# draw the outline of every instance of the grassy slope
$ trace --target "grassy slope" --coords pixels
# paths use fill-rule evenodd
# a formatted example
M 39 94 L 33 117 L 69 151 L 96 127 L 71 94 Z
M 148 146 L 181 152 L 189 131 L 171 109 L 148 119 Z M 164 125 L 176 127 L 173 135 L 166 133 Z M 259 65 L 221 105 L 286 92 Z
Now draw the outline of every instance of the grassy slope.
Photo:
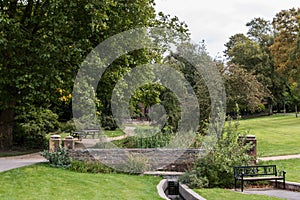
M 300 182 L 300 159 L 290 159 L 288 160 L 281 160 L 271 161 L 263 162 L 263 164 L 275 164 L 279 170 L 284 170 L 287 172 L 286 175 L 286 180 L 289 181 L 296 182 Z
M 138 200 L 160 199 L 156 190 L 156 186 L 161 179 L 157 177 L 141 176 L 137 176 L 121 174 L 88 174 L 72 172 L 67 170 L 52 168 L 45 165 L 35 165 L 28 167 L 22 168 L 0 173 L 0 199 L 4 200 L 25 199 L 38 199 L 66 199 L 78 200 L 87 199 L 102 199 L 127 200 L 140 199 Z
M 288 114 L 290 115 L 276 115 L 251 119 L 243 120 L 240 121 L 240 130 L 247 131 L 251 134 L 255 135 L 257 139 L 257 148 L 258 156 L 270 156 L 292 154 L 296 154 L 300 153 L 299 143 L 300 141 L 300 118 L 296 118 L 295 115 Z
M 222 200 L 220 199 L 228 200 L 226 199 L 235 200 L 258 200 L 256 199 L 263 200 L 278 200 L 282 198 L 279 198 L 271 197 L 263 195 L 254 195 L 239 193 L 236 192 L 223 189 L 213 188 L 215 189 L 195 189 L 194 191 L 201 195 L 203 197 L 209 200 Z

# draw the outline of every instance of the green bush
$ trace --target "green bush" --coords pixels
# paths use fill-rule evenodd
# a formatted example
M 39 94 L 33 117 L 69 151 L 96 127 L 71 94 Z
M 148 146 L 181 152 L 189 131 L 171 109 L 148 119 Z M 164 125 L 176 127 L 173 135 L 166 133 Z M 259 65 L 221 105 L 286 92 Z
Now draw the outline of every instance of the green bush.
M 101 117 L 101 121 L 102 127 L 106 130 L 115 130 L 117 127 L 118 129 L 118 127 L 113 117 L 114 116 L 103 116 Z
M 128 159 L 126 163 L 124 168 L 122 170 L 130 174 L 139 174 L 144 172 L 150 169 L 150 166 L 148 158 L 142 155 L 134 155 L 134 156 L 130 154 L 129 156 L 128 154 Z
M 42 153 L 42 156 L 46 158 L 49 162 L 50 166 L 54 167 L 65 168 L 69 168 L 71 165 L 71 160 L 69 156 L 68 155 L 68 150 L 63 148 L 60 148 L 53 152 L 48 152 L 50 151 L 46 150 Z
M 73 120 L 70 120 L 66 122 L 60 122 L 59 127 L 60 131 L 64 132 L 68 132 L 75 131 L 76 129 L 75 124 Z
M 54 131 L 58 129 L 59 125 L 58 119 L 58 115 L 52 112 L 51 110 L 42 108 L 31 108 L 30 110 L 17 114 L 16 119 L 16 124 L 14 128 L 14 142 L 18 144 L 28 148 L 45 148 L 47 144 L 46 134 Z
M 170 142 L 171 138 L 173 135 L 170 130 L 168 131 L 160 131 L 158 128 L 147 126 L 143 127 L 138 127 L 134 130 L 136 136 L 128 137 L 121 140 L 115 141 L 112 142 L 117 146 L 123 148 L 158 148 L 166 146 Z
M 110 173 L 115 172 L 115 170 L 105 165 L 95 161 L 84 161 L 74 160 L 70 162 L 72 163 L 68 169 L 74 171 L 82 173 Z
M 212 149 L 210 149 L 206 155 L 201 156 L 196 160 L 195 165 L 192 170 L 180 178 L 181 182 L 188 184 L 191 187 L 195 187 L 199 188 L 204 187 L 231 187 L 234 185 L 233 170 L 233 166 L 238 165 L 247 165 L 254 159 L 246 153 L 251 148 L 250 144 L 245 145 L 245 143 L 239 139 L 240 133 L 238 130 L 238 122 L 233 123 L 230 119 L 227 124 L 218 140 Z

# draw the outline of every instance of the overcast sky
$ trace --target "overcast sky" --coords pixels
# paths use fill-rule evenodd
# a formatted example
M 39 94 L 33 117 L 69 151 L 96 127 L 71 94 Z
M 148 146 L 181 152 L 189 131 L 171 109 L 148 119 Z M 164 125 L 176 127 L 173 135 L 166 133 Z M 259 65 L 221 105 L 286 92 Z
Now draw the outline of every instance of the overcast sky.
M 293 7 L 299 7 L 300 3 L 300 0 L 204 0 L 155 0 L 156 4 L 156 10 L 161 11 L 172 16 L 177 16 L 182 21 L 186 22 L 189 28 L 193 42 L 199 43 L 200 41 L 205 40 L 209 54 L 214 58 L 217 56 L 223 56 L 224 44 L 229 41 L 229 37 L 237 33 L 246 33 L 247 31 L 245 24 L 255 18 L 260 17 L 271 21 L 278 11 L 289 9 Z

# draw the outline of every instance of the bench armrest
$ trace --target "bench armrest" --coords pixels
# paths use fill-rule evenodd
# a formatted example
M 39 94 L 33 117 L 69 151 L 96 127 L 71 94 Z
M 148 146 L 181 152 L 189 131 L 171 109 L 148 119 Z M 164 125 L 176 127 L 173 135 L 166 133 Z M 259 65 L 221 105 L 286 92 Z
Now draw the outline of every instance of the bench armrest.
M 279 176 L 281 176 L 285 177 L 286 171 L 282 170 L 283 171 L 279 171 Z

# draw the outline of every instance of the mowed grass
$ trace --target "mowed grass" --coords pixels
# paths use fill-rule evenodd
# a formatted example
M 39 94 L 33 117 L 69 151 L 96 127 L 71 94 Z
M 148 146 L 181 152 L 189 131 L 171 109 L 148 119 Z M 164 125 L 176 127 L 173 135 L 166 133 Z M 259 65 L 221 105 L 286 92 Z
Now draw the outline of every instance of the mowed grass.
M 295 114 L 290 114 L 282 115 L 284 114 L 272 115 L 274 116 L 261 117 L 252 119 L 240 120 L 240 125 L 239 129 L 248 133 L 256 136 L 257 142 L 257 152 L 259 157 L 266 156 L 271 156 L 293 154 L 300 154 L 300 117 L 296 119 Z
M 39 200 L 43 199 L 50 200 L 54 199 L 75 200 L 92 199 L 96 200 L 101 199 L 128 200 L 133 200 L 137 199 L 142 200 L 152 200 L 161 199 L 158 194 L 156 188 L 157 185 L 161 179 L 157 177 L 128 175 L 124 174 L 91 174 L 72 172 L 64 169 L 52 168 L 45 164 L 41 164 L 0 173 L 0 199 L 3 200 Z
M 116 137 L 121 136 L 125 134 L 121 129 L 117 128 L 116 130 L 104 130 L 104 135 L 108 137 Z
M 275 164 L 278 170 L 282 170 L 286 171 L 286 179 L 287 181 L 296 182 L 300 183 L 300 159 L 287 159 L 289 160 L 284 160 L 268 161 L 260 162 L 260 164 Z
M 209 200 L 222 200 L 220 199 L 229 200 L 259 200 L 278 200 L 282 198 L 280 198 L 272 197 L 264 195 L 255 195 L 245 194 L 228 190 L 216 188 L 212 188 L 214 189 L 194 189 L 194 191 L 201 195 L 203 197 Z

